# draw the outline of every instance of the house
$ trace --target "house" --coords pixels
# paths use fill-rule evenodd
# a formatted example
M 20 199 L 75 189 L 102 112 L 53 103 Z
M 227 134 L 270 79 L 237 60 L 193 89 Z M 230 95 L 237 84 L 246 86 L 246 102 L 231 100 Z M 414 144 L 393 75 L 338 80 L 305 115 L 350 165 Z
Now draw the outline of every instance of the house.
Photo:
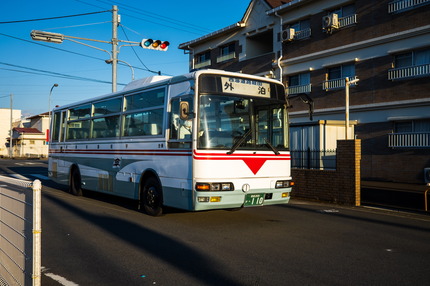
M 342 139 L 358 138 L 362 140 L 361 179 L 424 184 L 423 169 L 430 166 L 430 24 L 430 0 L 405 0 L 385 1 L 363 0 L 288 0 L 282 1 L 252 0 L 241 20 L 223 29 L 179 45 L 179 48 L 189 53 L 190 69 L 203 68 L 216 68 L 265 76 L 272 76 L 282 81 L 287 87 L 292 127 L 292 142 L 312 142 L 310 138 L 296 136 L 309 136 L 310 132 L 298 132 L 297 129 L 305 129 L 314 124 L 333 122 L 334 128 L 313 128 L 317 130 L 333 130 L 328 133 L 317 133 L 319 137 Z
M 0 157 L 10 157 L 9 148 L 9 142 L 10 132 L 11 128 L 19 126 L 19 124 L 21 121 L 21 110 L 12 109 L 12 115 L 11 113 L 11 109 L 0 108 Z
M 13 130 L 13 157 L 33 157 L 37 158 L 42 157 L 47 157 L 48 151 L 46 143 L 46 137 L 45 133 L 40 131 L 36 128 L 20 127 L 14 127 Z
M 12 131 L 12 150 L 10 150 L 10 137 L 9 135 L 11 127 L 10 120 L 10 109 L 0 109 L 0 142 L 2 142 L 0 148 L 0 157 L 31 157 L 42 158 L 48 156 L 48 144 L 47 137 L 49 133 L 49 112 L 29 117 L 25 119 L 21 119 L 21 110 L 13 110 Z

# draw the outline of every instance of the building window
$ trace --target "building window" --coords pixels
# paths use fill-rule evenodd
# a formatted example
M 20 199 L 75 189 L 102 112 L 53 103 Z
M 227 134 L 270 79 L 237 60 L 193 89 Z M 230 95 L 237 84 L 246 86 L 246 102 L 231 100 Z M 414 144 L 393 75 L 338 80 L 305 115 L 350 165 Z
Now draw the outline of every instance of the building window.
M 29 140 L 29 144 L 32 145 L 36 144 L 35 143 L 35 140 Z
M 392 148 L 430 148 L 430 119 L 423 119 L 421 120 L 410 120 L 394 122 L 394 132 L 389 134 L 388 135 L 388 146 Z
M 430 4 L 430 0 L 398 0 L 388 3 L 388 13 L 398 13 L 417 8 L 425 5 Z
M 307 20 L 302 20 L 292 24 L 287 27 L 287 29 L 294 29 L 294 33 L 293 38 L 294 40 L 305 39 L 309 38 L 311 35 L 310 20 L 306 19 Z M 283 40 L 290 40 L 288 39 L 284 39 L 289 35 L 284 35 L 285 29 L 282 36 Z
M 430 76 L 430 49 L 424 49 L 426 50 L 413 51 L 396 55 L 394 57 L 394 68 L 388 71 L 388 80 L 394 80 Z
M 194 68 L 200 68 L 208 66 L 212 65 L 211 64 L 211 56 L 210 51 L 205 52 L 200 54 L 197 54 L 195 58 L 195 64 Z
M 217 58 L 217 63 L 223 62 L 232 59 L 236 58 L 235 48 L 235 44 L 234 43 L 226 46 L 220 47 L 219 51 L 219 55 Z
M 329 68 L 328 68 L 326 76 L 327 80 L 323 82 L 323 89 L 327 91 L 328 90 L 336 89 L 345 87 L 345 80 L 347 76 L 349 80 L 353 80 L 356 79 L 355 72 L 355 65 L 353 64 L 345 64 L 343 65 L 337 66 Z M 351 85 L 355 85 L 355 82 L 354 84 Z
M 304 93 L 309 93 L 311 92 L 310 73 L 311 72 L 305 72 L 307 73 L 303 73 L 295 75 L 289 76 L 288 80 L 288 84 L 287 91 L 288 95 Z

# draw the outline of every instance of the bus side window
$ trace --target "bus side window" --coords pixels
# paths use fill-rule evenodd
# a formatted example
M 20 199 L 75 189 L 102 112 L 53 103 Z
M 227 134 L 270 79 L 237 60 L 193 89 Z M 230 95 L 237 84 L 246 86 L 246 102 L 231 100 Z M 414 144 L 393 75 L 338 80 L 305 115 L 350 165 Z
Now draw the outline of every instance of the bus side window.
M 180 99 L 175 99 L 172 103 L 171 107 L 170 126 L 170 139 L 184 140 L 191 140 L 192 124 L 192 117 L 186 120 L 180 119 Z M 187 99 L 189 100 L 184 100 L 189 102 L 190 110 L 192 110 L 192 106 L 191 99 Z
M 171 109 L 169 123 L 170 132 L 169 139 L 172 140 L 178 140 L 183 141 L 188 143 L 184 145 L 183 143 L 170 143 L 169 146 L 176 148 L 183 148 L 187 147 L 187 148 L 191 147 L 192 135 L 191 137 L 192 129 L 193 116 L 186 120 L 182 120 L 180 117 L 180 101 L 187 101 L 189 104 L 189 109 L 191 113 L 193 109 L 192 104 L 192 98 L 182 99 L 177 99 L 172 100 L 171 105 Z

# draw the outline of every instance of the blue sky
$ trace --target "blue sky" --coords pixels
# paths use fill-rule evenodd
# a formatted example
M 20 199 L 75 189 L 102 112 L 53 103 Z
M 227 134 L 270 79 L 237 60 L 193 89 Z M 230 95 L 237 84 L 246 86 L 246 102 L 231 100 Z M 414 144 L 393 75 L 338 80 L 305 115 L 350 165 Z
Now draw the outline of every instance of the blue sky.
M 0 23 L 0 108 L 10 108 L 9 94 L 13 94 L 13 108 L 22 110 L 24 116 L 33 115 L 48 111 L 49 90 L 56 82 L 59 86 L 53 89 L 51 106 L 62 105 L 112 92 L 111 84 L 91 81 L 93 80 L 111 82 L 111 66 L 103 62 L 110 57 L 105 52 L 68 41 L 58 44 L 33 41 L 30 36 L 31 30 L 39 30 L 86 38 L 108 41 L 112 38 L 112 13 L 106 12 L 90 15 L 39 21 L 29 21 L 17 23 Z M 169 51 L 164 52 L 125 46 L 120 48 L 119 59 L 127 62 L 135 67 L 135 79 L 155 75 L 145 70 L 161 71 L 162 75 L 178 75 L 188 72 L 188 56 L 176 47 L 181 44 L 240 21 L 248 6 L 250 0 L 234 0 L 200 1 L 196 0 L 180 1 L 176 0 L 140 1 L 121 0 L 117 1 L 103 0 L 16 0 L 3 2 L 1 22 L 8 22 L 56 17 L 111 10 L 113 5 L 117 5 L 121 19 L 121 25 L 118 29 L 118 39 L 139 42 L 146 37 L 170 41 Z M 132 71 L 128 66 L 118 65 L 118 84 L 131 82 Z M 111 52 L 111 45 L 87 41 L 82 42 Z M 49 75 L 45 72 L 81 77 L 87 80 L 76 80 Z M 118 90 L 122 89 L 123 85 L 118 85 Z

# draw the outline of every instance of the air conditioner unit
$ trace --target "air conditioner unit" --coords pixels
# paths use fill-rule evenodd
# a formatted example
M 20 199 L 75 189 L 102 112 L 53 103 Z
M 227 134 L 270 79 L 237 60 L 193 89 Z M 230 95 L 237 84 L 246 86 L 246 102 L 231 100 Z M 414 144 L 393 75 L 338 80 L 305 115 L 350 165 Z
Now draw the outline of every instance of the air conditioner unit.
M 430 168 L 424 168 L 424 180 L 426 184 L 429 184 L 430 182 Z
M 324 30 L 338 29 L 339 27 L 339 23 L 338 14 L 333 13 L 329 15 L 323 17 L 322 21 L 322 25 Z
M 294 38 L 295 33 L 295 29 L 291 28 L 288 28 L 282 31 L 282 41 L 292 41 Z

